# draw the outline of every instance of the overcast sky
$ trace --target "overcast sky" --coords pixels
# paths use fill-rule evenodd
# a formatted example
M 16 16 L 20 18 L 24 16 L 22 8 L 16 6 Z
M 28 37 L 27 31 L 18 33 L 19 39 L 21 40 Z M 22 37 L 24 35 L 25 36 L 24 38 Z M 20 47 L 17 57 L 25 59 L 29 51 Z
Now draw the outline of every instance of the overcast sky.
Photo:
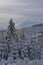
M 30 26 L 32 23 L 35 24 L 39 23 L 43 23 L 43 0 L 0 0 L 0 28 L 6 28 L 7 25 L 8 27 L 8 23 L 11 18 L 12 18 L 15 23 L 16 23 L 16 27 L 19 28 L 22 23 L 26 21 L 30 22 L 29 23 Z

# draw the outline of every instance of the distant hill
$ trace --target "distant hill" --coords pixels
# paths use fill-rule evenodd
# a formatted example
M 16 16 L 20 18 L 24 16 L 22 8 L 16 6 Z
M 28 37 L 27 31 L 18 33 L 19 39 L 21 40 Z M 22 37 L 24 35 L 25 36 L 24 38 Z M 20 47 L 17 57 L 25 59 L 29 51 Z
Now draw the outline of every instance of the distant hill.
M 42 27 L 43 25 L 43 23 L 39 24 L 33 25 L 33 27 L 37 26 L 38 27 Z
M 37 23 L 29 21 L 24 21 L 24 22 L 20 24 L 21 29 L 22 28 L 29 27 Z
M 33 25 L 31 27 L 27 27 L 23 28 L 20 30 L 18 31 L 23 31 L 27 36 L 31 36 L 36 34 L 42 30 L 43 23 L 39 24 Z
M 31 21 L 33 22 L 29 21 L 25 21 L 21 23 L 20 26 L 22 28 L 34 26 L 43 26 L 43 22 L 40 22 L 40 25 L 39 22 L 35 22 Z

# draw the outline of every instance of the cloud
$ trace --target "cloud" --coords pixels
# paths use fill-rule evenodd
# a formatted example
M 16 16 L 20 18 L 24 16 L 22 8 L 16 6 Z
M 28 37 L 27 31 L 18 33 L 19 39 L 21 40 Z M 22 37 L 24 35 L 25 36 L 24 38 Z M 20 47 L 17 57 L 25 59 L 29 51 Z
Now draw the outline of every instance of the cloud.
M 37 23 L 37 22 L 41 23 L 39 22 L 43 21 L 43 0 L 0 0 L 0 21 L 2 22 L 6 21 L 7 23 L 7 20 L 11 19 L 9 18 L 13 18 L 13 19 L 18 27 L 19 26 L 21 22 L 22 24 L 22 21 L 31 21 L 32 23 L 32 21 Z M 6 25 L 7 25 L 8 24 L 6 24 Z

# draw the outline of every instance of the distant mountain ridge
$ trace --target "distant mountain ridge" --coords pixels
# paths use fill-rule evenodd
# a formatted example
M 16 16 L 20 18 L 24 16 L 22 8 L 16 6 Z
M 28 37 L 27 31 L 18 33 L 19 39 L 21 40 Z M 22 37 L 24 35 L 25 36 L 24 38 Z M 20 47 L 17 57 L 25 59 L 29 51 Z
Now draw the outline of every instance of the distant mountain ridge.
M 35 35 L 42 30 L 43 24 L 43 23 L 39 24 L 33 25 L 30 27 L 26 27 L 19 30 L 19 31 L 23 31 L 27 36 L 30 36 Z
M 36 26 L 43 26 L 43 23 L 39 24 L 33 25 L 33 27 Z
M 39 26 L 43 25 L 43 22 L 38 23 L 40 22 L 35 22 L 31 21 L 33 22 L 29 21 L 25 21 L 20 24 L 20 28 L 24 28 L 34 26 L 38 26 L 41 25 Z

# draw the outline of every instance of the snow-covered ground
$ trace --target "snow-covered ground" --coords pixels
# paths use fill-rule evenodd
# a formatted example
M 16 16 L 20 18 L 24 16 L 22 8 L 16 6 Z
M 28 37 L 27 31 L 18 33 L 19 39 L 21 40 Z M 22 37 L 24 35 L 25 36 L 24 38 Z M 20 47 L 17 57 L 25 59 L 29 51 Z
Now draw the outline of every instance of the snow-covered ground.
M 8 62 L 7 64 L 7 61 L 3 60 L 1 60 L 0 65 L 43 65 L 43 59 L 39 60 L 35 59 L 36 60 L 30 60 L 32 61 L 29 60 L 26 62 L 20 59 L 16 62 L 18 63 L 11 62 L 13 63 L 9 62 L 11 63 Z

